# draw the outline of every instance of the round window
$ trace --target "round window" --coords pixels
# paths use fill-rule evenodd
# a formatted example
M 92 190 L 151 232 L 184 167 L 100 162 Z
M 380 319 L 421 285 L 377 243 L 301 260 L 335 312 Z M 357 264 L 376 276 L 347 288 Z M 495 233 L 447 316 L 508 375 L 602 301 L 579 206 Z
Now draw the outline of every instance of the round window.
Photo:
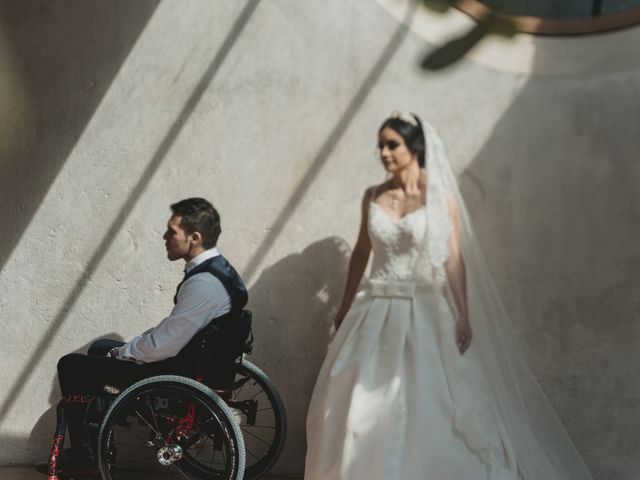
M 640 0 L 459 0 L 455 2 L 456 7 L 475 18 L 479 19 L 484 18 L 492 10 L 509 17 L 520 31 L 537 34 L 579 34 L 601 32 L 621 28 L 640 23 Z

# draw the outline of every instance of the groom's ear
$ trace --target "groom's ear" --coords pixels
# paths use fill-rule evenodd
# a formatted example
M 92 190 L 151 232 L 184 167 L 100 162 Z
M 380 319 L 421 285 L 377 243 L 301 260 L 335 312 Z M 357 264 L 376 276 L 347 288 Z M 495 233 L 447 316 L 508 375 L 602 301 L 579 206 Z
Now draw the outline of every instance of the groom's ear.
M 190 235 L 190 238 L 195 245 L 197 245 L 201 246 L 203 241 L 203 238 L 201 233 L 197 231 Z

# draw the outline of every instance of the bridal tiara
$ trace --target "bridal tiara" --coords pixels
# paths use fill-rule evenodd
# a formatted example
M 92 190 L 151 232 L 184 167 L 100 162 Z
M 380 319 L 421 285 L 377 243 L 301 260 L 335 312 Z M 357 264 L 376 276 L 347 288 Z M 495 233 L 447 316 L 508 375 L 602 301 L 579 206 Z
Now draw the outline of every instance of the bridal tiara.
M 408 112 L 402 112 L 394 111 L 389 115 L 388 119 L 398 119 L 415 127 L 419 127 L 416 117 L 412 113 Z

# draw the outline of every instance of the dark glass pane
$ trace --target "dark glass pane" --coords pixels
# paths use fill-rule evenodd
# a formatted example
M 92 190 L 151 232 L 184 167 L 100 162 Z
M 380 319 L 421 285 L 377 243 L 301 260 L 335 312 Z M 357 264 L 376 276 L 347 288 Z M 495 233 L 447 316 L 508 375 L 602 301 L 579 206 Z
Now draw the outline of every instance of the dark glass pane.
M 481 2 L 493 8 L 497 8 L 508 14 L 560 19 L 587 17 L 592 17 L 593 0 L 484 0 Z M 623 2 L 611 0 L 611 3 L 640 3 L 640 0 Z
M 602 14 L 605 14 L 621 12 L 630 9 L 640 7 L 640 0 L 602 0 Z

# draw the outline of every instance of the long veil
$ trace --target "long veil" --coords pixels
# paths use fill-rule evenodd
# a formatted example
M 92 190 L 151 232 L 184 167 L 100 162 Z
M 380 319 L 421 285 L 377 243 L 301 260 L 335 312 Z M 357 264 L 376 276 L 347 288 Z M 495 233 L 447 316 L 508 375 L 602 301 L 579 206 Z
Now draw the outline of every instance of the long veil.
M 473 331 L 473 341 L 467 353 L 460 355 L 455 345 L 451 315 L 440 314 L 443 359 L 453 402 L 455 427 L 463 437 L 471 450 L 476 451 L 489 469 L 491 480 L 588 480 L 592 477 L 546 396 L 523 357 L 510 319 L 505 310 L 474 232 L 464 200 L 449 162 L 443 142 L 433 127 L 425 122 L 423 126 L 427 145 L 428 208 L 427 213 L 428 230 L 427 247 L 430 260 L 436 277 L 446 290 L 444 265 L 448 252 L 447 239 L 451 230 L 451 222 L 448 210 L 448 197 L 453 196 L 459 208 L 461 245 L 467 273 L 467 291 L 470 323 Z

